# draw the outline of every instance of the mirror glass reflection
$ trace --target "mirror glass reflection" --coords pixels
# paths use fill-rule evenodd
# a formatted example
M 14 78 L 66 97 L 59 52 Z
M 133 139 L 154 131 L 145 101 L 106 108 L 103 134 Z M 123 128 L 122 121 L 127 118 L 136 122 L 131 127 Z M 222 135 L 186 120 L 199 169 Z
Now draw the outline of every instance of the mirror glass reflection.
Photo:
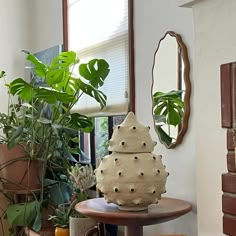
M 155 128 L 161 142 L 168 148 L 173 148 L 182 141 L 184 135 L 187 129 L 188 124 L 189 110 L 190 85 L 189 76 L 189 62 L 187 53 L 187 49 L 180 36 L 173 32 L 167 32 L 164 37 L 160 41 L 154 56 L 153 73 L 152 98 L 153 98 L 153 115 L 155 124 Z

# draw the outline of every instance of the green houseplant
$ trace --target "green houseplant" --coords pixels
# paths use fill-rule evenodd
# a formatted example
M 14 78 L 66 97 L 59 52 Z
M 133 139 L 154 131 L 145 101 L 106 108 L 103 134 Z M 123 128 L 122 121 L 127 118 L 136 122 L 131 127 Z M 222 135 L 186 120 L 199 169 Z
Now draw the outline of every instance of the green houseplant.
M 98 89 L 103 83 L 109 72 L 109 66 L 105 60 L 101 59 L 94 59 L 84 64 L 80 64 L 75 52 L 63 52 L 55 58 L 50 65 L 46 65 L 40 61 L 32 54 L 27 54 L 27 60 L 33 64 L 33 74 L 41 78 L 46 86 L 39 86 L 34 80 L 27 82 L 21 78 L 17 78 L 7 85 L 9 89 L 9 97 L 17 95 L 20 100 L 18 104 L 10 103 L 8 115 L 1 113 L 1 126 L 6 137 L 2 138 L 2 142 L 6 142 L 9 148 L 13 147 L 17 144 L 22 143 L 27 147 L 29 156 L 33 159 L 52 159 L 58 156 L 59 152 L 62 156 L 69 158 L 72 150 L 67 149 L 66 142 L 70 141 L 74 142 L 79 129 L 85 132 L 90 132 L 93 128 L 92 119 L 77 113 L 71 113 L 72 107 L 76 104 L 84 92 L 99 102 L 102 109 L 106 104 L 106 97 L 104 93 Z M 74 75 L 74 68 L 79 63 L 79 76 Z M 1 78 L 5 78 L 5 73 L 1 71 Z
M 158 91 L 153 94 L 153 111 L 155 122 L 156 129 L 161 140 L 163 142 L 168 146 L 171 144 L 174 137 L 171 137 L 170 126 L 174 126 L 175 127 L 181 123 L 184 116 L 184 103 L 182 100 L 181 96 L 183 92 L 182 90 L 174 90 L 164 93 L 165 92 Z M 167 125 L 167 132 L 162 128 Z
M 93 129 L 93 119 L 78 113 L 71 113 L 72 109 L 82 95 L 86 94 L 92 97 L 100 104 L 102 109 L 106 104 L 106 95 L 99 89 L 103 84 L 109 72 L 109 65 L 104 59 L 93 59 L 86 63 L 81 63 L 75 52 L 63 52 L 53 59 L 50 65 L 45 64 L 37 59 L 33 54 L 27 52 L 27 60 L 32 63 L 32 69 L 33 79 L 29 82 L 19 77 L 8 84 L 5 83 L 8 89 L 9 99 L 8 113 L 0 113 L 0 128 L 2 132 L 0 139 L 1 145 L 7 146 L 7 149 L 12 150 L 20 145 L 26 154 L 19 158 L 15 157 L 12 162 L 11 160 L 1 164 L 0 172 L 4 172 L 7 167 L 21 159 L 25 159 L 27 162 L 26 168 L 34 160 L 40 160 L 43 172 L 42 178 L 48 169 L 52 169 L 57 167 L 66 169 L 69 165 L 69 163 L 75 161 L 73 154 L 80 154 L 78 147 L 74 148 L 71 147 L 71 143 L 78 144 L 78 131 L 89 132 Z M 41 205 L 44 200 L 44 182 L 41 181 L 41 190 L 39 198 L 27 187 L 1 176 L 1 182 L 14 184 L 20 188 L 33 194 L 35 201 L 28 202 L 10 205 L 7 211 L 8 220 L 12 226 L 27 226 L 32 227 L 36 232 L 41 228 L 40 216 L 40 209 Z M 35 82 L 34 77 L 39 77 L 42 82 L 42 86 Z M 6 79 L 6 74 L 3 70 L 0 74 L 0 79 Z M 77 76 L 74 72 L 78 65 Z M 27 178 L 27 182 L 36 176 Z M 17 97 L 18 101 L 16 104 L 14 97 Z M 17 217 L 12 216 L 17 212 Z M 23 176 L 29 176 L 28 173 Z M 25 219 L 23 223 L 21 219 Z M 25 211 L 26 208 L 30 210 Z
M 74 210 L 74 207 L 76 203 L 80 202 L 89 198 L 88 189 L 96 184 L 96 180 L 92 165 L 82 165 L 77 163 L 74 165 L 69 167 L 67 170 L 68 175 L 67 176 L 70 182 L 72 190 L 71 193 L 71 197 L 69 201 L 63 204 L 59 204 L 55 210 L 53 215 L 50 215 L 49 220 L 51 220 L 56 228 L 55 229 L 55 236 L 57 235 L 59 236 L 62 232 L 69 235 L 84 235 L 89 228 L 96 225 L 96 222 L 92 219 L 85 217 L 79 213 Z
M 69 236 L 69 222 L 70 216 L 74 210 L 74 208 L 73 210 L 74 204 L 69 204 L 65 205 L 65 204 L 61 206 L 59 204 L 59 207 L 55 209 L 54 214 L 49 217 L 50 218 L 48 219 L 52 221 L 54 226 L 55 226 L 55 236 Z

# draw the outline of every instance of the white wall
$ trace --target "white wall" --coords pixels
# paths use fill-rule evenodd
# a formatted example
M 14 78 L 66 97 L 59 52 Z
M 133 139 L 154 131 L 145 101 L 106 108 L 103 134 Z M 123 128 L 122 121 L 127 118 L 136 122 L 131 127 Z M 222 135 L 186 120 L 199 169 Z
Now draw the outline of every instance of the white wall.
M 152 69 L 154 53 L 157 47 L 159 41 L 164 35 L 169 30 L 179 33 L 182 37 L 189 51 L 190 62 L 191 66 L 191 73 L 190 78 L 193 89 L 191 96 L 191 113 L 189 123 L 189 128 L 181 145 L 172 150 L 168 150 L 162 145 L 158 143 L 155 153 L 163 155 L 163 161 L 166 165 L 170 175 L 167 181 L 167 191 L 166 195 L 183 199 L 190 201 L 193 205 L 193 211 L 187 215 L 168 223 L 152 226 L 145 227 L 145 235 L 151 235 L 158 232 L 163 233 L 184 233 L 190 236 L 197 236 L 196 194 L 196 175 L 195 171 L 196 167 L 196 154 L 195 137 L 194 116 L 196 116 L 196 110 L 194 102 L 195 85 L 193 81 L 193 71 L 192 67 L 193 61 L 193 32 L 192 9 L 182 8 L 177 7 L 177 1 L 169 0 L 150 0 L 146 1 L 140 0 L 134 0 L 135 32 L 135 64 L 136 86 L 136 113 L 139 120 L 143 123 L 152 127 L 151 132 L 154 140 L 159 140 L 154 130 L 154 125 L 152 115 L 151 98 Z
M 29 20 L 27 12 L 27 4 L 28 0 L 24 0 L 20 1 L 16 0 L 10 0 L 6 1 L 4 0 L 0 0 L 0 7 L 1 11 L 0 16 L 0 27 L 1 31 L 0 35 L 0 70 L 6 71 L 7 75 L 7 80 L 8 82 L 16 77 L 20 77 L 24 76 L 24 61 L 25 55 L 20 51 L 27 48 L 29 44 L 28 35 Z M 3 87 L 4 81 L 0 81 L 0 93 L 1 111 L 7 111 L 7 93 L 4 85 Z
M 11 80 L 17 77 L 23 77 L 27 74 L 24 68 L 25 64 L 25 55 L 20 51 L 23 49 L 33 52 L 37 52 L 55 45 L 62 44 L 63 40 L 62 27 L 62 10 L 61 1 L 57 0 L 42 0 L 38 1 L 34 0 L 0 0 L 0 7 L 1 11 L 0 16 L 0 26 L 1 30 L 0 45 L 0 50 L 1 54 L 0 59 L 0 70 L 3 70 L 7 72 L 7 80 Z M 0 101 L 6 101 L 7 93 L 2 81 L 0 81 Z M 1 102 L 1 111 L 6 111 L 7 107 L 7 102 Z
M 26 65 L 25 56 L 21 51 L 23 49 L 36 52 L 47 48 L 62 43 L 62 26 L 61 1 L 57 0 L 42 0 L 38 1 L 34 0 L 0 0 L 0 7 L 1 11 L 0 16 L 0 27 L 1 31 L 0 36 L 0 71 L 3 70 L 7 72 L 7 82 L 18 77 L 23 77 L 24 79 L 26 74 L 24 67 Z M 7 97 L 8 99 L 6 88 L 3 80 L 0 80 L 0 112 L 7 112 Z M 6 206 L 7 202 L 0 194 L 1 207 Z M 0 235 L 4 235 L 3 233 L 0 228 Z M 5 235 L 8 235 L 6 228 L 5 230 Z M 1 210 L 0 214 L 2 214 Z
M 221 174 L 226 171 L 226 130 L 221 128 L 221 114 L 220 91 L 220 65 L 229 62 L 236 60 L 236 35 L 235 28 L 236 16 L 235 12 L 236 8 L 236 0 L 230 0 L 224 1 L 220 0 L 205 0 L 193 5 L 194 25 L 194 48 L 195 52 L 194 63 L 194 69 L 195 91 L 194 101 L 196 113 L 195 112 L 196 144 L 197 170 L 197 182 L 198 224 L 199 236 L 216 236 L 223 235 L 222 226 L 221 195 L 222 197 L 221 184 Z
M 153 70 L 154 79 L 153 88 L 153 92 L 160 91 L 164 92 L 168 92 L 175 89 L 176 91 L 178 88 L 178 42 L 177 42 L 175 37 L 171 36 L 168 34 L 161 42 L 155 56 L 155 62 Z
M 31 18 L 30 25 L 31 30 L 29 33 L 30 41 L 29 45 L 32 52 L 37 52 L 63 43 L 63 29 L 62 22 L 63 24 L 62 15 L 62 0 L 28 0 L 29 5 L 28 6 L 29 13 Z
M 22 1 L 14 0 L 0 0 L 0 7 L 1 11 L 0 16 L 0 27 L 1 31 L 0 36 L 0 71 L 2 70 L 7 73 L 7 82 L 9 82 L 15 78 L 24 76 L 24 61 L 25 55 L 21 51 L 22 49 L 26 49 L 29 43 L 28 36 L 28 25 L 29 21 L 27 11 L 27 0 L 20 0 Z M 4 85 L 4 81 L 0 79 L 0 112 L 7 112 L 7 101 L 8 97 L 6 88 Z M 1 207 L 8 205 L 6 199 L 1 195 L 0 196 Z M 0 235 L 3 235 L 2 229 L 0 229 Z M 5 226 L 5 235 L 7 235 L 7 230 Z M 1 210 L 0 214 L 2 214 Z

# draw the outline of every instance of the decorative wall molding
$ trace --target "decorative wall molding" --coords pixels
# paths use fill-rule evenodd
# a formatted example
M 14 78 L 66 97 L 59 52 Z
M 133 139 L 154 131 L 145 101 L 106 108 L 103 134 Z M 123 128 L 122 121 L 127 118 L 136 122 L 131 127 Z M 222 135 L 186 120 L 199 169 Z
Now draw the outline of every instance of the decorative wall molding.
M 193 5 L 201 1 L 208 1 L 206 0 L 178 0 L 178 6 L 181 7 L 191 8 Z

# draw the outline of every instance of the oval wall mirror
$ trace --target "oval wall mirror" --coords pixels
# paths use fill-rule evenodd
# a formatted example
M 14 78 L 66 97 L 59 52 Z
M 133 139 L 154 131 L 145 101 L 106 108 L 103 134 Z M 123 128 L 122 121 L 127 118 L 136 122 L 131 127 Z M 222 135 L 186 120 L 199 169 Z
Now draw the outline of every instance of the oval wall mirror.
M 190 68 L 187 49 L 180 35 L 169 30 L 160 41 L 154 55 L 154 61 L 152 71 L 153 80 L 152 87 L 153 115 L 155 128 L 161 143 L 165 145 L 168 148 L 173 148 L 180 144 L 187 130 L 190 110 L 190 104 L 189 104 L 191 89 L 189 74 Z

